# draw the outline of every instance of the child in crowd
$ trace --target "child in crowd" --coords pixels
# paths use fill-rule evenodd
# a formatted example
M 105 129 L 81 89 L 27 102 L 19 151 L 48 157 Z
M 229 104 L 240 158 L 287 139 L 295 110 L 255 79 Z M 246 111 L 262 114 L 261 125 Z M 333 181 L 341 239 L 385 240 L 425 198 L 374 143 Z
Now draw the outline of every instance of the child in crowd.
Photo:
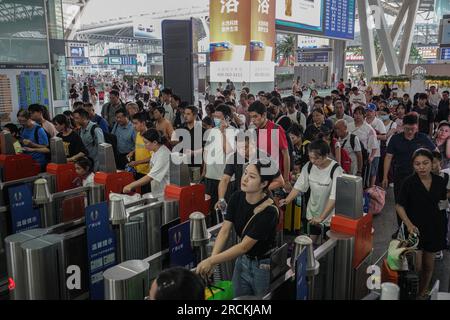
M 16 154 L 22 153 L 23 152 L 22 147 L 19 140 L 20 138 L 20 131 L 16 125 L 11 123 L 9 123 L 4 126 L 4 130 L 8 131 L 12 136 L 13 140 L 13 144 L 15 151 Z
M 93 164 L 92 160 L 86 157 L 82 157 L 75 162 L 75 169 L 78 176 L 75 180 L 74 182 L 75 186 L 79 187 L 81 186 L 85 187 L 86 186 L 90 186 L 94 184 L 94 179 Z
M 291 178 L 291 182 L 293 185 L 297 181 L 300 176 L 302 168 L 300 160 L 297 160 L 294 165 L 292 172 Z

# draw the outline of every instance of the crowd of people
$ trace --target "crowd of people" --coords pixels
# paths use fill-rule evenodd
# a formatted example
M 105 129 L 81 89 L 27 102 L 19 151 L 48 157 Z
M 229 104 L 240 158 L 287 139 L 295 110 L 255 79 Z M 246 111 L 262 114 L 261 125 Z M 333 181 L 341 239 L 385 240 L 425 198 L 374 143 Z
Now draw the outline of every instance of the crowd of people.
M 292 95 L 283 98 L 277 91 L 252 93 L 248 87 L 242 87 L 238 92 L 231 80 L 212 97 L 204 108 L 190 105 L 169 88 L 163 88 L 157 96 L 150 94 L 143 99 L 140 91 L 133 101 L 125 102 L 120 88 L 109 91 L 109 100 L 97 115 L 93 100 L 80 101 L 74 101 L 72 109 L 50 119 L 45 106 L 33 105 L 17 114 L 19 125 L 9 124 L 4 127 L 14 136 L 16 152 L 31 154 L 44 171 L 49 159 L 49 139 L 55 136 L 62 138 L 68 162 L 76 163 L 80 186 L 93 182 L 93 173 L 99 170 L 99 144 L 107 142 L 113 145 L 118 169 L 133 172 L 136 181 L 124 187 L 123 192 L 128 193 L 141 187 L 141 192 L 161 193 L 169 182 L 171 153 L 177 151 L 187 155 L 192 182 L 205 184 L 207 193 L 212 199 L 210 211 L 223 210 L 224 222 L 211 256 L 198 265 L 197 273 L 208 276 L 216 265 L 237 258 L 233 279 L 235 295 L 263 295 L 269 287 L 268 259 L 275 248 L 275 235 L 284 206 L 296 200 L 299 194 L 307 194 L 303 220 L 311 226 L 311 236 L 315 241 L 329 226 L 335 208 L 337 178 L 345 173 L 362 177 L 366 188 L 378 185 L 386 189 L 393 185 L 399 226 L 403 225 L 408 233 L 420 234 L 420 248 L 423 252 L 420 297 L 426 296 L 435 262 L 448 247 L 447 193 L 450 189 L 449 178 L 450 148 L 449 91 L 438 94 L 435 88 L 410 98 L 407 94 L 400 98 L 387 84 L 379 96 L 363 83 L 358 87 L 349 87 L 342 79 L 329 96 L 321 97 L 315 89 L 311 89 L 309 98 L 303 97 L 304 91 L 294 84 Z M 239 243 L 223 252 L 232 228 L 240 238 Z M 236 139 L 240 132 L 252 132 L 256 138 Z M 275 203 L 272 195 L 285 194 Z
M 74 103 L 80 101 L 84 103 L 92 103 L 95 107 L 97 103 L 102 103 L 107 99 L 110 92 L 115 91 L 119 92 L 120 99 L 127 102 L 130 96 L 138 98 L 147 104 L 152 99 L 158 99 L 163 85 L 155 79 L 145 79 L 144 77 L 140 77 L 132 83 L 130 83 L 126 80 L 119 77 L 107 76 L 84 76 L 86 77 L 69 78 L 70 88 L 69 92 L 70 106 L 73 107 Z

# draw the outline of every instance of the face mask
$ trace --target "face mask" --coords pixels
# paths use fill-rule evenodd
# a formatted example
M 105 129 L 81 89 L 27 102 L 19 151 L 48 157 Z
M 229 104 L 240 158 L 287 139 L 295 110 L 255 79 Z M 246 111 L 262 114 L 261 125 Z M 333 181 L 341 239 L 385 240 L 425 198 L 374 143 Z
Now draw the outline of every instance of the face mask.
M 216 128 L 219 128 L 221 124 L 221 120 L 216 118 L 214 118 L 214 123 Z

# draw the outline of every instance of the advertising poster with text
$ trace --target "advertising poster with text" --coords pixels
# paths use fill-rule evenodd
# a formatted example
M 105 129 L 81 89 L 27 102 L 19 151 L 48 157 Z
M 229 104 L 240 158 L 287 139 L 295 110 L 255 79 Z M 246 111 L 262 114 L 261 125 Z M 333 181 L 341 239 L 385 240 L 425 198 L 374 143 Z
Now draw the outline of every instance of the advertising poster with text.
M 251 0 L 251 36 L 250 43 L 251 77 L 250 82 L 269 82 L 273 81 L 275 74 L 274 62 L 275 58 L 275 36 L 276 38 L 275 26 L 276 0 Z
M 275 32 L 275 20 L 276 0 L 210 0 L 210 42 L 211 76 L 211 82 L 223 82 L 227 79 L 236 82 L 270 82 L 274 80 Z

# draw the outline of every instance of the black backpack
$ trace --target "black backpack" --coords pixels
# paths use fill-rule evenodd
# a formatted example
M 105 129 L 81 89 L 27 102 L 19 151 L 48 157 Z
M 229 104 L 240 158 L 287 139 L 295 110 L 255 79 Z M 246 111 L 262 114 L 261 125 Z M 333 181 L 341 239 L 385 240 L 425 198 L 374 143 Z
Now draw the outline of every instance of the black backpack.
M 294 166 L 295 162 L 295 155 L 294 157 L 295 150 L 289 135 L 288 131 L 284 130 L 288 146 L 288 150 L 290 158 L 290 165 L 291 171 Z M 275 125 L 274 129 L 279 129 L 281 126 L 275 123 Z
M 359 141 L 361 149 L 363 160 L 363 166 L 368 163 L 369 154 L 363 143 L 360 141 Z M 355 147 L 356 135 L 352 134 L 350 134 L 350 144 L 353 151 L 355 150 Z M 346 145 L 347 141 L 348 140 L 345 140 L 342 145 L 342 148 Z
M 104 136 L 105 143 L 111 144 L 112 145 L 115 158 L 117 164 L 118 151 L 117 150 L 117 138 L 114 134 L 108 133 L 106 133 L 102 131 Z M 95 145 L 96 144 L 98 144 L 98 142 L 95 134 L 95 130 L 100 127 L 96 125 L 92 125 L 90 132 Z

